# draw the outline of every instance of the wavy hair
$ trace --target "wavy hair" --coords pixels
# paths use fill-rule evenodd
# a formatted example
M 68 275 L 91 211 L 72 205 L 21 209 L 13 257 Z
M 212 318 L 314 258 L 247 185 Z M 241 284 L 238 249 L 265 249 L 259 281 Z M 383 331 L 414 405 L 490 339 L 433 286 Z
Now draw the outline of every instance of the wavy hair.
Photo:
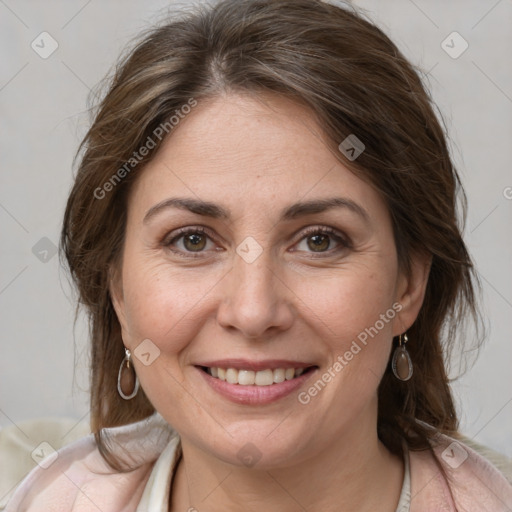
M 67 204 L 61 236 L 61 249 L 89 318 L 91 343 L 91 427 L 101 452 L 111 467 L 121 470 L 120 461 L 112 457 L 100 429 L 131 423 L 149 416 L 155 411 L 142 389 L 133 400 L 126 402 L 117 394 L 117 373 L 125 353 L 120 328 L 109 293 L 110 272 L 120 267 L 126 224 L 127 196 L 134 181 L 158 150 L 161 141 L 153 134 L 192 98 L 197 102 L 238 91 L 257 95 L 270 92 L 308 105 L 342 163 L 380 192 L 390 210 L 400 267 L 407 272 L 413 254 L 420 251 L 433 257 L 424 302 L 416 320 L 408 332 L 408 348 L 416 370 L 408 383 L 394 379 L 389 364 L 378 390 L 378 434 L 383 443 L 394 453 L 401 453 L 401 438 L 405 438 L 411 449 L 425 449 L 436 432 L 455 434 L 459 425 L 446 369 L 447 357 L 466 317 L 478 321 L 475 292 L 479 284 L 461 234 L 466 199 L 449 153 L 445 131 L 437 116 L 431 97 L 422 83 L 420 71 L 411 65 L 394 44 L 380 29 L 349 5 L 342 7 L 318 0 L 222 0 L 212 5 L 199 5 L 171 17 L 148 33 L 120 60 L 110 78 L 106 94 L 96 108 L 94 119 L 76 155 L 81 158 Z M 348 161 L 336 148 L 350 134 L 356 134 L 367 149 L 354 161 Z M 136 165 L 125 167 L 132 157 L 152 137 L 155 147 Z M 122 179 L 111 182 L 125 165 Z

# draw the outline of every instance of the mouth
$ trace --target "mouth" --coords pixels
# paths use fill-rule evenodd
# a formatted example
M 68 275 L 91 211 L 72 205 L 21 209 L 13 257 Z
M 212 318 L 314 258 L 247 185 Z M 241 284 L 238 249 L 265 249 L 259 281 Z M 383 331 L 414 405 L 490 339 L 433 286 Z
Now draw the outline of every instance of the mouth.
M 260 406 L 278 401 L 292 394 L 305 384 L 320 367 L 305 363 L 280 360 L 253 362 L 245 360 L 231 359 L 230 360 L 214 361 L 197 365 L 195 367 L 199 375 L 208 388 L 224 398 L 239 405 Z
M 243 386 L 270 386 L 293 380 L 318 368 L 315 365 L 307 367 L 291 367 L 269 368 L 258 370 L 228 367 L 210 366 L 198 366 L 198 368 L 209 375 L 213 378 L 231 384 Z

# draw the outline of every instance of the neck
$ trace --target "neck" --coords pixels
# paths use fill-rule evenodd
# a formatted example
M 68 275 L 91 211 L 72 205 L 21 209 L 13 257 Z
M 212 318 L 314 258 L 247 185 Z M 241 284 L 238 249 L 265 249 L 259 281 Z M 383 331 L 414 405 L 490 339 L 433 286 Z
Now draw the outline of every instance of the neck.
M 208 510 L 213 512 L 228 510 L 279 512 L 295 512 L 299 510 L 313 510 L 353 512 L 361 512 L 379 510 L 383 512 L 395 512 L 403 480 L 403 463 L 401 459 L 391 454 L 378 439 L 374 423 L 363 429 L 357 421 L 350 430 L 343 433 L 326 449 L 293 465 L 263 470 L 232 465 L 204 452 L 182 437 L 183 456 L 176 471 L 171 492 L 171 512 L 187 510 Z

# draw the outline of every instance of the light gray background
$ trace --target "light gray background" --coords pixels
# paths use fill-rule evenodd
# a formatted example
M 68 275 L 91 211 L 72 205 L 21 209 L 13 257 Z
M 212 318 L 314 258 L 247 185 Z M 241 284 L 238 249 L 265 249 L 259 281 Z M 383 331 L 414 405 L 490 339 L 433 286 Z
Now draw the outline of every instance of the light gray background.
M 73 155 L 90 122 L 85 108 L 89 89 L 103 78 L 126 43 L 163 14 L 170 1 L 132 1 L 67 0 L 54 1 L 0 0 L 0 120 L 1 189 L 0 194 L 1 256 L 0 267 L 0 309 L 2 321 L 0 364 L 0 427 L 39 416 L 68 416 L 87 423 L 87 329 L 82 318 L 73 331 L 74 302 L 65 274 L 59 267 L 58 257 L 49 252 L 45 263 L 33 254 L 33 247 L 44 237 L 57 244 L 65 200 L 71 184 Z M 383 28 L 415 64 L 429 72 L 429 85 L 447 123 L 455 159 L 468 194 L 469 212 L 465 238 L 476 262 L 484 287 L 484 311 L 490 327 L 488 340 L 475 366 L 454 386 L 462 422 L 462 432 L 512 457 L 512 228 L 512 151 L 512 71 L 509 58 L 512 47 L 512 1 L 360 0 L 356 2 Z M 48 31 L 60 47 L 45 61 L 29 45 L 42 31 Z M 450 58 L 440 44 L 453 31 L 460 33 L 470 46 L 458 59 Z

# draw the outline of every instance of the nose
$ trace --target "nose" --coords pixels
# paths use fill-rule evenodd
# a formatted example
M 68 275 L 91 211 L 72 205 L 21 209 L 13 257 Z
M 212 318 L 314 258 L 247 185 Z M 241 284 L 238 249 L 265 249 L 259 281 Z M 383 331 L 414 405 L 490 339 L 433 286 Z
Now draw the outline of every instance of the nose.
M 222 298 L 217 313 L 217 321 L 223 327 L 232 331 L 237 330 L 244 337 L 250 339 L 264 339 L 290 328 L 293 323 L 294 313 L 292 300 L 293 292 L 288 288 L 279 274 L 278 268 L 264 252 L 256 260 L 250 264 L 236 254 L 233 268 L 223 280 Z

